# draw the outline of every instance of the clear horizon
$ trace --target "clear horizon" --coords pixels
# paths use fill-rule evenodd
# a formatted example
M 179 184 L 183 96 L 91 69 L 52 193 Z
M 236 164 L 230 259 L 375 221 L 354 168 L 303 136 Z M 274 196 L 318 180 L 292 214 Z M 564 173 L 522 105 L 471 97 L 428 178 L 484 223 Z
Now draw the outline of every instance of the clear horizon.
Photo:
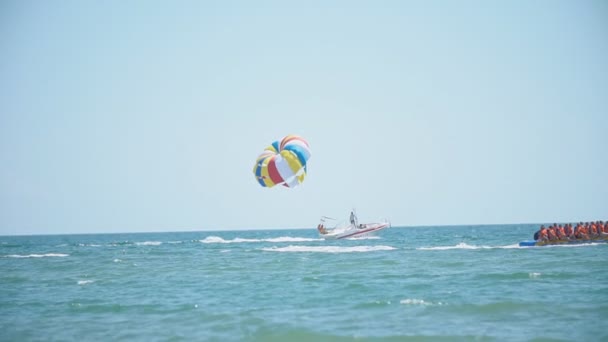
M 527 1 L 497 2 L 385 1 L 377 3 L 350 1 L 297 3 L 199 2 L 22 2 L 9 0 L 0 5 L 0 46 L 4 47 L 0 64 L 0 235 L 27 235 L 178 231 L 193 226 L 199 231 L 314 228 L 322 214 L 346 220 L 353 207 L 363 222 L 386 218 L 403 226 L 448 226 L 608 220 L 608 153 L 608 3 L 601 1 Z M 251 170 L 263 148 L 289 134 L 302 135 L 311 145 L 307 177 L 299 189 L 261 188 Z

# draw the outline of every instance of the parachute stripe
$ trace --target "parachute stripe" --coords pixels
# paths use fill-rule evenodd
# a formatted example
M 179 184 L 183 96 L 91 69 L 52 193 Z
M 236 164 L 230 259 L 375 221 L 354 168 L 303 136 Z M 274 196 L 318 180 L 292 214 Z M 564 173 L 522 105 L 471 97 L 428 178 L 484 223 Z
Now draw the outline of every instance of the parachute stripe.
M 280 154 L 276 156 L 275 161 L 276 168 L 281 178 L 286 182 L 290 181 L 291 179 L 295 174 L 295 173 L 292 169 L 289 164 L 289 160 L 285 158 Z
M 302 167 L 302 165 L 297 156 L 297 155 L 290 151 L 284 150 L 281 153 L 288 165 L 293 175 L 296 175 L 298 172 Z
M 306 155 L 306 151 L 300 146 L 293 144 L 294 145 L 290 145 L 286 146 L 285 150 L 287 150 L 293 153 L 298 159 L 300 164 L 300 168 L 306 165 L 306 159 L 307 161 Z
M 288 135 L 281 140 L 280 147 L 281 150 L 285 149 L 285 146 L 291 141 L 295 139 L 298 139 L 298 137 L 293 135 Z
M 304 146 L 308 149 L 309 148 L 308 144 L 305 140 L 300 137 L 293 135 L 289 135 L 282 140 L 280 145 L 280 149 L 282 150 L 286 148 L 286 146 L 293 144 L 300 144 Z
M 270 178 L 275 184 L 279 184 L 284 182 L 283 178 L 282 178 L 277 169 L 276 162 L 276 156 L 273 156 L 269 158 L 269 159 L 267 167 Z
M 265 183 L 266 187 L 271 187 L 275 185 L 275 184 L 270 177 L 269 173 L 268 172 L 268 167 L 263 167 L 261 172 Z
M 256 176 L 257 181 L 259 182 L 261 186 L 266 187 L 265 183 L 261 176 L 262 168 L 262 167 L 261 163 L 258 163 L 254 168 L 254 172 Z

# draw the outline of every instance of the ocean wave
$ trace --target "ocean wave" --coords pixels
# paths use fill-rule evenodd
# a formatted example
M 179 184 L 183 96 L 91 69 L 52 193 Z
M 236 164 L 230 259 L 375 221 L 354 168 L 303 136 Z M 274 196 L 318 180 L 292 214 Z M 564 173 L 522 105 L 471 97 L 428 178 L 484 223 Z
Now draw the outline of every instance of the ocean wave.
M 262 248 L 261 250 L 265 251 L 280 252 L 307 252 L 330 253 L 344 253 L 363 252 L 384 251 L 395 250 L 396 248 L 389 246 L 385 246 L 381 245 L 377 246 L 354 246 L 350 247 L 338 246 L 295 246 L 291 245 L 286 247 L 276 247 Z
M 465 249 L 472 250 L 483 249 L 518 249 L 522 248 L 518 244 L 514 244 L 501 246 L 487 246 L 483 245 L 481 246 L 471 245 L 461 242 L 456 245 L 452 246 L 446 246 L 424 247 L 420 247 L 415 250 L 442 250 Z
M 255 242 L 259 242 L 263 240 L 257 239 L 251 239 L 237 238 L 230 240 L 226 240 L 220 237 L 216 236 L 209 236 L 204 239 L 199 241 L 202 243 L 208 243 L 206 244 L 215 243 L 226 243 L 224 244 L 231 243 L 242 243 Z
M 209 236 L 199 242 L 208 244 L 215 243 L 244 243 L 267 242 L 279 243 L 284 242 L 305 242 L 322 241 L 322 239 L 309 238 L 297 237 L 282 237 L 262 239 L 255 239 L 237 238 L 230 240 L 226 240 L 220 237 L 216 236 Z
M 38 254 L 20 255 L 14 254 L 10 255 L 6 255 L 3 257 L 10 258 L 35 258 L 54 257 L 68 257 L 69 255 L 70 254 L 52 253 L 49 253 L 45 254 Z
M 264 239 L 261 241 L 268 242 L 308 242 L 319 241 L 323 241 L 323 239 L 317 238 L 312 238 L 292 237 L 279 237 L 277 238 Z
M 389 306 L 393 303 L 389 300 L 375 300 L 371 301 L 360 303 L 356 305 L 355 306 L 356 309 L 366 310 L 380 307 L 384 307 Z
M 132 245 L 134 243 L 127 241 L 121 241 L 119 242 L 113 242 L 108 244 L 108 246 L 112 247 L 116 247 Z
M 526 279 L 533 279 L 541 277 L 542 273 L 534 272 L 499 272 L 501 273 L 493 272 L 484 272 L 476 275 L 477 278 L 493 281 L 515 280 Z M 559 274 L 550 274 L 549 277 L 554 278 L 568 279 L 571 276 L 568 274 L 561 273 Z
M 518 244 L 514 244 L 499 246 L 491 246 L 483 245 L 479 246 L 466 244 L 468 243 L 461 242 L 456 245 L 452 246 L 446 246 L 424 247 L 420 247 L 415 250 L 441 250 L 464 249 L 474 250 L 481 249 L 528 249 L 531 247 L 522 247 Z M 592 246 L 605 245 L 605 243 L 598 242 L 600 243 L 573 244 L 561 244 L 541 246 L 544 248 L 566 248 L 587 247 Z
M 427 306 L 438 306 L 445 305 L 445 303 L 441 302 L 428 302 L 422 299 L 411 299 L 407 298 L 409 299 L 404 299 L 400 301 L 400 304 L 404 305 L 408 305 Z
M 83 247 L 101 247 L 101 245 L 97 244 L 86 244 L 80 243 L 76 246 Z
M 139 246 L 158 246 L 162 244 L 162 242 L 158 241 L 147 241 L 143 242 L 136 242 L 135 244 Z
M 445 246 L 425 247 L 421 247 L 416 249 L 419 250 L 443 250 L 462 249 L 473 249 L 492 248 L 488 246 L 475 246 L 469 245 L 465 243 L 460 243 L 454 246 Z
M 90 284 L 94 282 L 94 280 L 80 280 L 76 283 L 79 285 L 83 285 Z

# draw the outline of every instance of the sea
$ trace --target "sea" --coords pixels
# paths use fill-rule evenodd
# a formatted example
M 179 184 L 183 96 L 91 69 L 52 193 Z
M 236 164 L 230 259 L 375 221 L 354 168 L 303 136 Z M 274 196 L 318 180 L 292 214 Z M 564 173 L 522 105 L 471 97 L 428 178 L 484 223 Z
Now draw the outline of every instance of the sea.
M 391 227 L 372 237 L 331 241 L 320 239 L 315 229 L 214 231 L 151 233 L 27 236 L 0 236 L 0 341 L 608 341 L 608 243 L 569 246 L 518 247 L 518 242 L 531 239 L 539 224 L 418 227 Z

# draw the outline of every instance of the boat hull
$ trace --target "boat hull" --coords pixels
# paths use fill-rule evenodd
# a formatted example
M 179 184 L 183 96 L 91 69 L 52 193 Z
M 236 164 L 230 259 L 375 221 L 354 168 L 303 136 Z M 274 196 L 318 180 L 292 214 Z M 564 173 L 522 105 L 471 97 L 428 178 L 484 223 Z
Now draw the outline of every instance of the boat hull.
M 321 238 L 322 237 L 327 240 L 332 240 L 361 237 L 368 235 L 389 227 L 389 223 L 379 223 L 375 224 L 366 224 L 364 228 L 352 228 L 344 230 L 340 230 L 335 232 L 330 232 L 327 234 L 321 234 Z

